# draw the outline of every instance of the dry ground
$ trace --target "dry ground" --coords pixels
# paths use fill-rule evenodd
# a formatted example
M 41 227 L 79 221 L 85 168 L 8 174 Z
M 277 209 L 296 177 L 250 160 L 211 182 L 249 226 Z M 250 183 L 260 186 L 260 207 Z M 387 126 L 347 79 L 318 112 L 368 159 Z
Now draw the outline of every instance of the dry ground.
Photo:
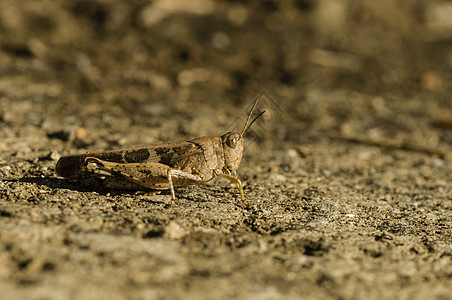
M 452 80 L 452 28 L 449 2 L 425 1 L 351 1 L 343 0 L 227 1 L 193 0 L 186 6 L 184 1 L 46 1 L 1 1 L 0 7 L 0 289 L 3 299 L 175 299 L 229 299 L 452 299 L 452 162 L 449 151 L 452 147 Z M 256 205 L 256 210 L 241 209 L 237 190 L 226 181 L 215 180 L 204 185 L 177 189 L 177 203 L 171 208 L 164 208 L 170 197 L 168 192 L 156 195 L 106 189 L 100 179 L 72 180 L 55 177 L 55 161 L 63 155 L 190 139 L 198 136 L 223 134 L 227 129 L 242 125 L 252 99 L 262 91 L 267 91 L 258 108 L 272 111 L 271 117 L 260 121 L 249 136 L 239 173 L 248 201 Z M 412 145 L 429 149 L 402 149 L 373 145 L 375 141 Z M 360 137 L 357 143 L 337 137 Z

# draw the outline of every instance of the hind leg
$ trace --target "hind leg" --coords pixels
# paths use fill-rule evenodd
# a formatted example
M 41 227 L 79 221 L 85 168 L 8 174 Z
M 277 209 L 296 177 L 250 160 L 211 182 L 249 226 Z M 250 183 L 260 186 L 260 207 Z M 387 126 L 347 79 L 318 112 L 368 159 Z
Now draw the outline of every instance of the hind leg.
M 187 173 L 179 170 L 173 169 L 166 165 L 152 162 L 146 163 L 129 163 L 127 164 L 104 161 L 94 157 L 86 157 L 85 162 L 88 170 L 94 173 L 123 179 L 131 182 L 138 186 L 154 189 L 170 189 L 172 199 L 169 205 L 170 207 L 175 201 L 175 194 L 173 181 L 176 180 L 184 182 L 184 185 L 203 182 L 199 176 Z

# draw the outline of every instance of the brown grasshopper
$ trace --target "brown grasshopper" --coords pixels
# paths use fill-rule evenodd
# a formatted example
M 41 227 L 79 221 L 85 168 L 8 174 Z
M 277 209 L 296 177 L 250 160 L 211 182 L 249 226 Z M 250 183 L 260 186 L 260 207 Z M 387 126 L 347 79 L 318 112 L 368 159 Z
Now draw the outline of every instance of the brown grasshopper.
M 69 178 L 81 178 L 105 176 L 106 185 L 112 188 L 128 188 L 139 189 L 143 187 L 158 190 L 170 189 L 171 193 L 170 207 L 175 201 L 175 194 L 174 187 L 178 187 L 197 184 L 209 181 L 219 175 L 235 183 L 239 191 L 243 206 L 247 208 L 251 207 L 245 200 L 241 181 L 235 173 L 240 163 L 243 152 L 243 137 L 251 125 L 266 111 L 263 111 L 250 122 L 251 116 L 258 102 L 259 98 L 254 102 L 241 133 L 229 132 L 221 136 L 214 136 L 200 137 L 184 142 L 163 144 L 152 146 L 97 152 L 89 152 L 85 154 L 65 156 L 60 158 L 56 165 L 56 172 L 59 176 Z

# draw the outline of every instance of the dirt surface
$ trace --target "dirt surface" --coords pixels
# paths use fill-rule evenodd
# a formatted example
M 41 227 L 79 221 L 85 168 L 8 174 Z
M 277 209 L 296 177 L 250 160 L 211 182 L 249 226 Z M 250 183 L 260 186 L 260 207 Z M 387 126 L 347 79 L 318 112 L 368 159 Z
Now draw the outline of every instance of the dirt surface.
M 452 10 L 450 2 L 389 0 L 379 1 L 300 0 L 272 1 L 112 1 L 5 1 L 0 1 L 0 249 L 0 289 L 3 299 L 284 299 L 452 299 L 452 162 L 450 152 L 452 148 Z M 214 180 L 204 185 L 176 188 L 177 200 L 173 208 L 164 208 L 171 198 L 168 190 L 159 195 L 105 189 L 101 179 L 75 180 L 56 177 L 55 162 L 64 155 L 186 140 L 205 135 L 221 135 L 231 128 L 241 128 L 252 100 L 264 90 L 258 109 L 272 112 L 253 126 L 238 173 L 243 182 L 246 199 L 256 207 L 253 211 L 242 209 L 237 189 L 226 180 Z M 384 147 L 395 143 L 412 149 Z

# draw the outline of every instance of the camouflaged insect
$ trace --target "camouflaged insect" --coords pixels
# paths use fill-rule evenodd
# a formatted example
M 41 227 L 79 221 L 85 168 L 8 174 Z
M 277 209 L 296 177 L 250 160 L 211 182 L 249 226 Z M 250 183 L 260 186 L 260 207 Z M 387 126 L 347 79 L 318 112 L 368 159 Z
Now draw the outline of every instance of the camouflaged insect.
M 221 136 L 214 136 L 200 137 L 184 142 L 163 144 L 152 146 L 97 152 L 89 152 L 85 154 L 65 156 L 60 158 L 56 166 L 56 174 L 62 177 L 71 178 L 105 177 L 105 183 L 107 187 L 123 189 L 134 189 L 147 188 L 155 190 L 161 190 L 170 189 L 172 199 L 169 205 L 173 204 L 176 198 L 174 188 L 184 186 L 197 184 L 209 181 L 219 175 L 235 183 L 240 193 L 242 203 L 244 207 L 251 208 L 245 200 L 241 180 L 236 176 L 236 171 L 240 163 L 243 152 L 243 137 L 252 124 L 265 112 L 263 111 L 250 122 L 251 116 L 258 102 L 258 98 L 253 105 L 241 133 L 229 132 Z

